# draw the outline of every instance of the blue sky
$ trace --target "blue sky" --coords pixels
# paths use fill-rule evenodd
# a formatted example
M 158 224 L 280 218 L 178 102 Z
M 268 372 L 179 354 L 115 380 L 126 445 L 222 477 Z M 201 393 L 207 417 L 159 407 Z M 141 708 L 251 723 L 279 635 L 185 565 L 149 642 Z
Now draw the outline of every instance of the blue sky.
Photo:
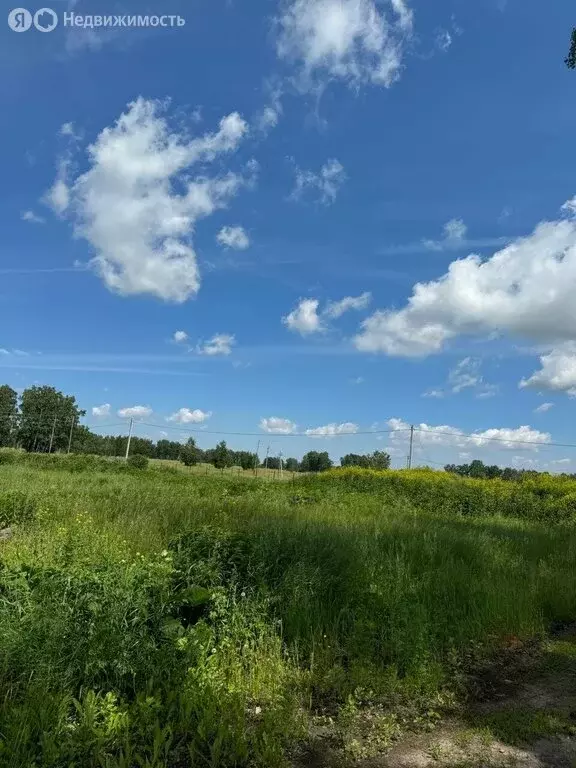
M 576 384 L 576 209 L 573 161 L 576 124 L 576 76 L 563 65 L 575 16 L 572 3 L 560 0 L 545 10 L 519 0 L 446 1 L 295 0 L 243 3 L 231 0 L 168 3 L 59 2 L 52 5 L 60 20 L 53 32 L 3 30 L 0 53 L 1 142 L 0 380 L 18 388 L 42 382 L 76 395 L 90 425 L 115 432 L 140 405 L 137 435 L 186 437 L 184 430 L 200 430 L 200 445 L 212 445 L 221 431 L 233 447 L 254 449 L 258 439 L 289 456 L 315 448 L 334 456 L 391 447 L 396 465 L 405 462 L 407 424 L 423 425 L 416 438 L 417 462 L 441 464 L 475 457 L 500 463 L 576 471 L 576 451 L 547 444 L 576 442 L 572 425 Z M 88 29 L 63 25 L 63 14 L 177 14 L 187 22 L 181 27 Z

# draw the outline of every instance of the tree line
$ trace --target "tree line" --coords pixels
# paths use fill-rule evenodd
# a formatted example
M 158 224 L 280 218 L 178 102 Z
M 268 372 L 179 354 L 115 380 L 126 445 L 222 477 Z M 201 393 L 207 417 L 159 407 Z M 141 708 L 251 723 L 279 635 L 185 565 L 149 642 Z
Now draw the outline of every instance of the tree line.
M 449 464 L 444 467 L 445 471 L 464 477 L 482 479 L 500 479 L 513 481 L 532 476 L 546 475 L 550 473 L 535 470 L 506 467 L 503 468 L 496 465 L 486 465 L 480 460 L 475 460 L 468 464 L 457 465 L 453 464 Z M 574 474 L 562 473 L 565 476 L 576 477 Z
M 66 395 L 50 386 L 34 386 L 24 390 L 20 396 L 7 384 L 0 387 L 0 447 L 17 447 L 29 452 L 65 452 L 117 457 L 125 457 L 128 443 L 128 435 L 100 435 L 79 422 L 87 413 L 79 407 L 74 396 Z M 292 472 L 321 472 L 332 468 L 333 464 L 328 452 L 309 451 L 299 460 L 293 457 L 267 456 L 262 462 L 255 452 L 231 450 L 223 440 L 213 448 L 201 449 L 192 436 L 185 442 L 163 439 L 157 441 L 133 435 L 130 440 L 130 454 L 158 459 L 181 461 L 188 466 L 204 463 L 211 464 L 219 469 L 236 466 L 246 470 L 259 467 Z M 368 455 L 348 454 L 340 459 L 341 466 L 385 469 L 390 466 L 390 456 L 381 450 Z

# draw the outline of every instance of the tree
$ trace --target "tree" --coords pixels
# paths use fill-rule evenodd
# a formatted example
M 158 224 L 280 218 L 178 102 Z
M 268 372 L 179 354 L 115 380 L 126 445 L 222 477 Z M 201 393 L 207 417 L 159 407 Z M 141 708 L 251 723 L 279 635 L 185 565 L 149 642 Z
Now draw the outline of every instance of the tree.
M 180 456 L 181 461 L 187 466 L 193 466 L 199 463 L 200 458 L 199 454 L 199 450 L 196 446 L 194 438 L 190 436 L 185 445 L 181 447 Z
M 20 408 L 21 412 L 18 437 L 23 448 L 28 451 L 49 451 L 63 451 L 67 449 L 71 427 L 75 431 L 81 417 L 85 415 L 85 411 L 79 409 L 74 396 L 67 396 L 53 387 L 45 386 L 34 386 L 25 390 L 22 394 Z
M 390 455 L 383 451 L 375 450 L 370 458 L 370 466 L 375 469 L 379 469 L 382 470 L 390 468 Z
M 333 464 L 327 452 L 310 451 L 303 456 L 300 467 L 302 472 L 319 472 L 327 470 L 331 468 Z
M 231 452 L 232 464 L 234 466 L 240 466 L 243 470 L 247 470 L 252 469 L 256 466 L 257 458 L 255 454 L 247 451 L 239 451 L 235 452 Z
M 291 457 L 286 459 L 285 464 L 285 469 L 290 472 L 295 472 L 299 471 L 299 463 L 297 459 Z
M 355 467 L 379 469 L 388 469 L 390 465 L 390 456 L 383 451 L 374 451 L 373 453 L 368 455 L 348 454 L 340 459 L 340 463 L 342 467 Z
M 221 441 L 216 447 L 213 452 L 212 464 L 218 469 L 223 469 L 232 465 L 231 456 L 232 452 L 228 449 L 225 441 Z
M 181 443 L 176 441 L 172 441 L 165 439 L 157 441 L 155 452 L 155 457 L 159 459 L 168 460 L 178 460 L 183 447 Z
M 17 425 L 18 413 L 18 399 L 16 391 L 6 384 L 0 387 L 0 447 L 5 447 L 13 444 Z
M 340 459 L 340 465 L 343 467 L 357 467 L 366 468 L 370 467 L 370 462 L 368 456 L 360 455 L 351 453 L 346 455 Z
M 277 470 L 280 468 L 280 461 L 279 457 L 273 456 L 269 456 L 264 459 L 260 467 L 267 467 L 268 469 Z
M 571 69 L 576 69 L 576 27 L 574 27 L 571 34 L 571 39 L 569 51 L 568 55 L 565 60 L 567 67 Z

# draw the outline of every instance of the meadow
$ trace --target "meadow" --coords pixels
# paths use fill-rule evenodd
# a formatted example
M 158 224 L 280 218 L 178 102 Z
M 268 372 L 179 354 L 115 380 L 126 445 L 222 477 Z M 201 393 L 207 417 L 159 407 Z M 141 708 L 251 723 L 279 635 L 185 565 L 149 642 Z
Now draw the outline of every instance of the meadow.
M 313 723 L 327 723 L 345 758 L 353 762 L 384 751 L 404 730 L 429 729 L 468 695 L 468 668 L 486 660 L 513 637 L 518 643 L 545 637 L 552 627 L 576 619 L 576 569 L 575 482 L 551 478 L 517 483 L 461 479 L 434 472 L 338 470 L 279 483 L 230 474 L 190 473 L 159 465 L 140 470 L 95 457 L 26 455 L 0 451 L 0 529 L 11 527 L 12 538 L 0 541 L 0 766 L 150 768 L 299 765 Z

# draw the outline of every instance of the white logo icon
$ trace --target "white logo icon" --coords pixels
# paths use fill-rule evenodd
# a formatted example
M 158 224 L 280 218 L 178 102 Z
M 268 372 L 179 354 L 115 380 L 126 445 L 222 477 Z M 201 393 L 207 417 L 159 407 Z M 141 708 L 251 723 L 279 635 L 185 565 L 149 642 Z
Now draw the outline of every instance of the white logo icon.
M 8 24 L 11 29 L 16 32 L 24 32 L 29 30 L 33 23 L 36 29 L 41 32 L 50 32 L 54 30 L 58 23 L 58 17 L 55 11 L 49 8 L 42 8 L 34 13 L 34 17 L 26 8 L 16 8 L 9 12 L 8 17 Z
M 32 15 L 26 8 L 16 8 L 9 12 L 8 17 L 8 24 L 11 29 L 16 32 L 24 32 L 30 29 L 32 22 Z
M 58 18 L 56 13 L 51 8 L 43 8 L 34 13 L 34 25 L 39 32 L 50 32 L 54 30 L 58 23 Z

